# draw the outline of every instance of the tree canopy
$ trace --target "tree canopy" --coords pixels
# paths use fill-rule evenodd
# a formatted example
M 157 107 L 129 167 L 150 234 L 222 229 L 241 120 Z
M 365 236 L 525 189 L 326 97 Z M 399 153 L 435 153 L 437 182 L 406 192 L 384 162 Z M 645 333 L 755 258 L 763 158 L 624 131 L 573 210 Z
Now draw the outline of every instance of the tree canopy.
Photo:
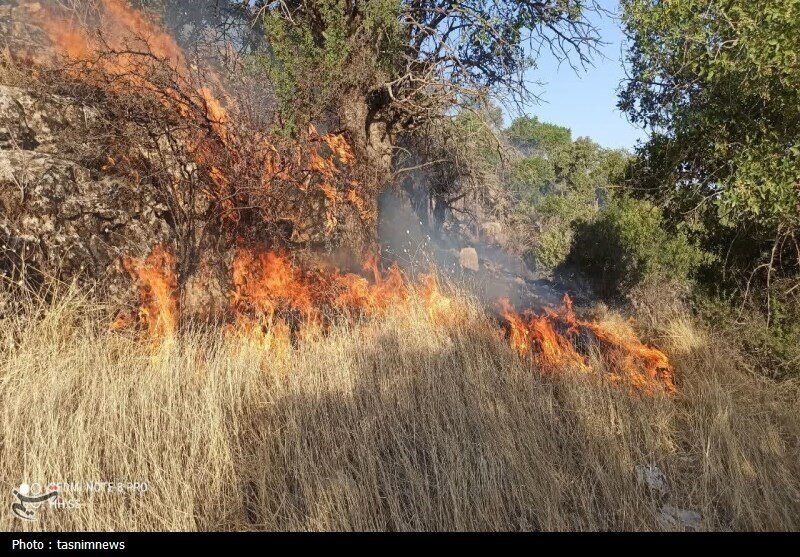
M 630 41 L 628 56 L 631 76 L 621 94 L 621 106 L 635 122 L 648 126 L 654 135 L 641 149 L 635 184 L 646 195 L 662 202 L 676 221 L 681 219 L 704 235 L 717 252 L 733 257 L 745 250 L 751 268 L 760 265 L 769 272 L 776 267 L 793 268 L 800 257 L 797 234 L 800 229 L 800 3 L 793 0 L 711 2 L 707 0 L 623 0 L 624 21 Z M 734 240 L 746 236 L 748 246 L 731 250 Z
M 276 3 L 263 0 L 255 3 L 256 11 L 264 20 L 273 59 L 277 64 L 276 73 L 287 96 L 297 100 L 298 93 L 317 95 L 314 105 L 335 102 L 344 96 L 355 95 L 366 99 L 371 116 L 382 119 L 391 127 L 409 129 L 433 114 L 439 114 L 456 104 L 465 104 L 492 95 L 520 101 L 531 94 L 525 74 L 535 63 L 536 56 L 545 48 L 563 59 L 571 56 L 576 63 L 587 60 L 600 37 L 586 15 L 588 10 L 596 8 L 592 0 L 377 0 L 370 2 L 350 0 L 284 0 Z

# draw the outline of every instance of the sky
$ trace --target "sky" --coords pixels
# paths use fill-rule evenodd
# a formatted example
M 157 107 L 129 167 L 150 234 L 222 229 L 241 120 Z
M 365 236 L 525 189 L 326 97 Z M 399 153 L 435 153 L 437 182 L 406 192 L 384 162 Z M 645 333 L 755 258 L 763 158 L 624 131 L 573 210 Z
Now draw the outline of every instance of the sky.
M 617 92 L 620 82 L 625 76 L 622 61 L 622 44 L 624 37 L 619 20 L 609 15 L 595 16 L 591 19 L 599 26 L 601 38 L 606 44 L 601 47 L 602 57 L 595 56 L 594 67 L 588 66 L 585 71 L 579 69 L 577 74 L 567 63 L 560 64 L 549 54 L 539 59 L 537 68 L 529 72 L 527 79 L 544 82 L 537 90 L 541 99 L 539 104 L 525 107 L 525 112 L 542 120 L 570 128 L 573 138 L 588 136 L 604 147 L 632 149 L 638 139 L 645 139 L 645 132 L 627 121 L 626 116 L 616 108 Z M 616 13 L 619 3 L 615 0 L 601 0 L 600 5 Z

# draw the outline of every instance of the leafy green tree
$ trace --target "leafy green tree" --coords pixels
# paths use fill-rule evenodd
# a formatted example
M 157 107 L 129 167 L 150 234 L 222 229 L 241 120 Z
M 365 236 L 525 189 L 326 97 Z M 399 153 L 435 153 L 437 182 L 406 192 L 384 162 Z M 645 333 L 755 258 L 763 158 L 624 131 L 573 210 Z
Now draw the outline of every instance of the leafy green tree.
M 717 252 L 735 276 L 752 277 L 757 270 L 768 284 L 775 273 L 798 273 L 800 222 L 800 1 L 790 0 L 711 2 L 707 0 L 623 0 L 624 21 L 630 40 L 628 55 L 630 79 L 621 93 L 620 105 L 635 122 L 648 126 L 654 135 L 640 150 L 633 182 L 641 194 L 661 203 L 673 225 L 684 222 L 707 248 Z
M 292 106 L 289 112 L 295 115 L 311 112 L 335 114 L 354 139 L 357 148 L 372 161 L 374 167 L 388 173 L 398 136 L 420 127 L 425 122 L 448 113 L 454 107 L 483 103 L 492 95 L 505 95 L 520 101 L 530 97 L 524 73 L 536 63 L 529 53 L 545 48 L 564 58 L 572 54 L 585 61 L 599 39 L 585 12 L 595 8 L 593 0 L 380 0 L 361 2 L 350 0 L 257 0 L 251 9 L 263 22 L 270 48 L 264 60 L 272 65 L 279 96 Z
M 524 257 L 529 266 L 543 273 L 551 273 L 564 262 L 571 249 L 575 223 L 592 219 L 602 205 L 610 197 L 610 185 L 620 183 L 631 157 L 626 151 L 604 149 L 584 136 L 572 141 L 569 128 L 541 121 L 535 117 L 525 116 L 514 120 L 505 132 L 509 142 L 524 155 L 512 163 L 508 186 L 517 203 L 517 214 L 521 222 L 519 226 L 525 230 L 529 246 L 524 251 Z
M 552 163 L 544 157 L 538 156 L 530 156 L 514 161 L 510 172 L 509 183 L 512 192 L 521 204 L 520 210 L 526 211 L 539 202 L 541 198 L 554 184 L 556 176 Z
M 568 145 L 572 142 L 571 129 L 553 124 L 540 121 L 536 116 L 522 116 L 514 120 L 506 131 L 508 137 L 512 144 L 524 152 L 528 153 L 538 150 L 552 153 L 557 147 Z

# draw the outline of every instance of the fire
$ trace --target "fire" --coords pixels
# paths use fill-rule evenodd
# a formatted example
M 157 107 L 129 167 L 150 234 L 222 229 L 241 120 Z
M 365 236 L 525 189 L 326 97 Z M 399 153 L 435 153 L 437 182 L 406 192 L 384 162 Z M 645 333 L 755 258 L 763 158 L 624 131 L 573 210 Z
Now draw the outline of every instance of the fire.
M 279 311 L 299 311 L 307 316 L 316 310 L 313 301 L 312 286 L 287 256 L 260 249 L 237 248 L 232 267 L 233 289 L 231 303 L 234 313 L 241 314 L 249 312 L 262 317 L 272 318 Z
M 140 83 L 141 74 L 139 69 L 142 59 L 141 53 L 136 52 L 135 45 L 143 43 L 154 57 L 164 60 L 183 77 L 187 77 L 189 72 L 182 51 L 173 38 L 141 12 L 132 8 L 124 0 L 101 0 L 102 12 L 96 35 L 89 33 L 74 21 L 60 16 L 55 10 L 41 10 L 41 25 L 53 44 L 57 46 L 59 51 L 73 61 L 90 62 L 97 65 L 110 74 L 118 77 L 124 81 L 131 80 Z M 121 53 L 115 56 L 99 56 L 109 48 Z
M 409 289 L 404 277 L 396 266 L 392 266 L 386 273 L 381 273 L 375 260 L 369 259 L 364 268 L 373 274 L 372 280 L 355 273 L 342 273 L 336 269 L 305 271 L 291 261 L 289 256 L 259 248 L 240 248 L 236 252 L 232 266 L 233 288 L 231 304 L 234 315 L 254 315 L 269 319 L 277 315 L 284 317 L 291 314 L 305 322 L 319 322 L 325 312 L 358 313 L 372 316 L 393 304 L 399 304 L 408 297 Z
M 91 25 L 81 24 L 65 10 L 54 7 L 41 11 L 35 16 L 59 56 L 55 61 L 71 76 L 115 94 L 151 97 L 166 109 L 166 113 L 189 124 L 174 132 L 202 177 L 200 192 L 216 205 L 228 239 L 236 238 L 241 212 L 257 206 L 269 214 L 294 212 L 300 238 L 303 229 L 318 221 L 325 233 L 332 233 L 337 226 L 339 209 L 345 203 L 351 205 L 364 222 L 375 221 L 375 208 L 364 191 L 365 186 L 354 180 L 356 158 L 350 140 L 341 133 L 321 133 L 312 125 L 296 138 L 277 137 L 270 132 L 248 128 L 239 116 L 237 103 L 226 94 L 220 78 L 206 66 L 202 72 L 189 62 L 174 38 L 155 21 L 123 0 L 99 0 L 97 14 Z M 112 165 L 119 171 L 136 172 L 131 166 Z M 321 212 L 316 201 L 320 197 L 324 200 Z M 38 55 L 37 60 L 44 63 L 48 58 Z
M 442 294 L 440 290 L 439 283 L 434 274 L 428 274 L 421 277 L 418 291 L 425 303 L 427 314 L 430 320 L 435 323 L 443 323 L 451 314 L 451 312 L 454 308 L 453 300 L 449 297 Z
M 532 312 L 517 313 L 506 299 L 501 299 L 499 303 L 511 345 L 521 355 L 533 357 L 545 371 L 569 368 L 588 372 L 593 369 L 585 352 L 588 344 L 594 344 L 610 370 L 609 377 L 612 381 L 624 381 L 649 393 L 659 384 L 668 394 L 676 392 L 673 377 L 674 371 L 666 355 L 657 349 L 646 345 L 633 335 L 624 335 L 610 330 L 599 323 L 576 318 L 569 295 L 565 295 L 562 308 L 557 310 L 547 309 L 540 316 Z
M 333 302 L 334 307 L 346 312 L 356 312 L 368 315 L 374 315 L 390 307 L 402 304 L 408 299 L 409 293 L 408 285 L 397 267 L 393 265 L 385 274 L 381 274 L 375 265 L 372 269 L 374 279 L 374 283 L 357 274 L 349 273 L 343 275 L 337 273 L 334 279 L 334 289 L 336 293 Z
M 424 275 L 415 283 L 410 283 L 395 264 L 382 272 L 376 256 L 368 257 L 363 266 L 365 274 L 343 273 L 334 268 L 308 270 L 297 265 L 289 255 L 261 247 L 240 246 L 236 250 L 231 267 L 230 310 L 232 321 L 225 329 L 228 335 L 244 339 L 264 349 L 288 353 L 294 338 L 308 338 L 324 333 L 333 316 L 376 318 L 389 310 L 404 311 L 413 307 L 412 298 L 422 302 L 427 319 L 434 325 L 443 326 L 451 322 L 456 301 L 442 293 L 435 275 Z M 570 297 L 565 295 L 562 308 L 545 310 L 540 314 L 529 312 L 517 313 L 506 298 L 499 301 L 509 343 L 519 354 L 533 359 L 541 370 L 551 373 L 566 368 L 590 373 L 600 360 L 611 381 L 624 382 L 651 394 L 658 386 L 668 393 L 674 393 L 673 368 L 664 353 L 643 343 L 632 334 L 614 331 L 600 323 L 581 319 L 575 315 Z M 137 322 L 142 323 L 150 336 L 157 338 L 171 337 L 177 331 L 179 311 L 175 258 L 165 247 L 157 245 L 146 259 L 123 258 L 123 266 L 136 282 L 141 307 L 137 315 L 121 314 L 111 326 L 115 329 L 125 328 Z M 597 349 L 599 360 L 590 359 L 589 354 L 593 347 Z
M 39 25 L 55 48 L 56 54 L 66 58 L 68 73 L 115 93 L 129 93 L 133 91 L 152 96 L 168 108 L 187 118 L 193 110 L 201 112 L 217 138 L 223 142 L 227 139 L 227 111 L 208 85 L 194 85 L 199 76 L 193 74 L 181 48 L 170 34 L 144 13 L 133 8 L 125 0 L 100 0 L 97 20 L 94 29 L 80 24 L 73 18 L 67 17 L 55 7 L 37 12 Z M 204 80 L 219 81 L 214 73 L 206 69 L 203 74 Z M 168 68 L 172 75 L 165 75 L 164 68 Z
M 367 257 L 363 267 L 366 276 L 355 273 L 343 273 L 335 268 L 305 270 L 295 264 L 288 255 L 268 250 L 262 247 L 238 247 L 232 266 L 231 312 L 235 323 L 232 329 L 238 334 L 252 338 L 265 345 L 273 345 L 275 337 L 283 339 L 290 333 L 307 337 L 320 332 L 334 315 L 350 317 L 375 317 L 392 308 L 399 310 L 409 309 L 412 296 L 416 295 L 423 303 L 431 321 L 441 320 L 451 305 L 451 299 L 441 293 L 436 279 L 431 276 L 423 276 L 419 285 L 411 285 L 395 264 L 384 272 L 380 270 L 377 256 Z
M 337 225 L 337 209 L 348 202 L 366 224 L 375 221 L 374 196 L 354 178 L 356 157 L 348 137 L 339 133 L 320 133 L 313 125 L 294 140 L 233 126 L 231 114 L 240 115 L 230 98 L 224 103 L 211 91 L 222 89 L 212 71 L 204 74 L 217 86 L 200 85 L 175 40 L 160 26 L 122 0 L 99 0 L 100 16 L 96 34 L 59 15 L 55 9 L 41 10 L 41 26 L 61 55 L 94 71 L 79 76 L 113 93 L 150 94 L 178 118 L 191 121 L 181 139 L 204 181 L 200 191 L 216 202 L 227 239 L 237 238 L 242 209 L 260 208 L 271 214 L 291 213 L 289 218 L 300 232 L 312 219 L 321 219 L 325 233 L 332 233 Z M 395 265 L 381 272 L 377 257 L 368 258 L 363 268 L 370 276 L 331 269 L 303 270 L 287 254 L 260 247 L 237 247 L 231 267 L 230 313 L 233 322 L 228 329 L 268 347 L 290 347 L 292 338 L 321 331 L 331 315 L 375 317 L 390 308 L 407 308 L 412 297 L 422 300 L 429 320 L 439 325 L 452 318 L 455 301 L 442 293 L 434 276 L 424 276 L 412 285 Z M 589 372 L 593 365 L 587 356 L 588 344 L 597 346 L 613 380 L 624 380 L 649 391 L 657 384 L 674 393 L 673 370 L 665 354 L 632 336 L 612 331 L 597 323 L 576 318 L 569 298 L 565 296 L 563 309 L 518 314 L 505 299 L 501 304 L 508 339 L 518 353 L 535 358 L 544 369 L 572 368 Z M 111 326 L 117 330 L 141 322 L 152 337 L 172 336 L 180 320 L 175 256 L 162 246 L 156 246 L 146 259 L 123 258 L 123 266 L 137 284 L 141 308 L 137 315 L 121 314 Z M 129 173 L 138 173 L 121 152 L 109 158 L 107 168 L 130 167 Z M 300 243 L 310 236 L 297 233 Z
M 156 338 L 171 337 L 177 329 L 179 315 L 178 286 L 174 255 L 162 245 L 157 245 L 145 259 L 123 257 L 122 265 L 136 283 L 141 306 L 136 317 L 127 313 L 121 313 L 112 324 L 112 329 L 117 330 L 130 326 L 137 320 L 145 326 L 150 336 Z

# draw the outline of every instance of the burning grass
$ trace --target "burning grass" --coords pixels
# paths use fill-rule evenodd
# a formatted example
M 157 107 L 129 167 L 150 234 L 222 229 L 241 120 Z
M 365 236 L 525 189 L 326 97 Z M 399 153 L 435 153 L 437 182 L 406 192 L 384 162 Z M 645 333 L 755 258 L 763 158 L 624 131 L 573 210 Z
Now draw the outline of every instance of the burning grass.
M 78 495 L 79 509 L 41 511 L 37 521 L 23 524 L 6 512 L 0 519 L 2 529 L 104 530 L 108 529 L 483 530 L 542 529 L 546 530 L 793 529 L 800 527 L 799 394 L 795 383 L 777 383 L 752 376 L 737 353 L 718 342 L 670 353 L 681 384 L 677 397 L 659 391 L 648 397 L 572 367 L 560 373 L 531 373 L 537 362 L 520 356 L 504 339 L 494 320 L 467 297 L 451 294 L 447 327 L 431 318 L 426 300 L 413 290 L 406 305 L 388 307 L 379 317 L 334 322 L 324 335 L 296 337 L 291 344 L 271 347 L 185 324 L 171 342 L 156 345 L 102 327 L 105 309 L 73 293 L 5 315 L 0 322 L 0 451 L 2 482 L 8 486 L 34 482 L 147 481 L 146 493 Z M 669 520 L 669 508 L 688 509 L 701 517 L 691 525 Z M 655 467 L 664 474 L 664 486 L 648 486 L 638 471 Z M 608 363 L 591 355 L 587 363 L 600 368 Z
M 674 370 L 666 355 L 656 348 L 643 344 L 630 329 L 621 334 L 598 322 L 579 319 L 575 314 L 570 296 L 565 295 L 562 309 L 545 309 L 540 315 L 529 311 L 522 314 L 517 313 L 504 298 L 499 301 L 511 344 L 522 355 L 532 355 L 545 370 L 557 370 L 566 366 L 587 372 L 592 370 L 588 353 L 591 347 L 596 348 L 596 354 L 605 361 L 609 379 L 616 382 L 624 382 L 650 393 L 659 385 L 669 394 L 675 394 Z
M 370 277 L 352 273 L 342 273 L 336 268 L 305 270 L 295 264 L 289 255 L 257 247 L 238 247 L 231 266 L 230 322 L 225 330 L 240 336 L 251 336 L 270 346 L 276 339 L 291 340 L 292 335 L 306 336 L 324 331 L 336 317 L 380 317 L 391 309 L 406 309 L 414 298 L 422 300 L 430 321 L 446 326 L 456 308 L 456 301 L 442 293 L 435 275 L 422 275 L 414 282 L 408 280 L 395 264 L 382 273 L 377 257 L 369 258 L 363 267 Z M 630 329 L 621 334 L 595 321 L 578 319 L 569 296 L 565 296 L 562 309 L 546 309 L 540 314 L 529 311 L 519 315 L 504 298 L 500 300 L 503 329 L 512 347 L 542 371 L 553 372 L 574 369 L 584 372 L 598 371 L 614 382 L 624 383 L 649 394 L 661 389 L 670 394 L 676 393 L 672 367 L 666 355 L 656 348 L 643 344 Z M 123 312 L 114 319 L 111 328 L 118 331 L 139 324 L 151 338 L 166 338 L 175 335 L 180 321 L 175 258 L 164 246 L 156 246 L 148 257 L 142 260 L 125 257 L 122 263 L 137 285 L 141 305 L 137 312 Z M 592 355 L 603 362 L 602 367 L 593 362 Z

